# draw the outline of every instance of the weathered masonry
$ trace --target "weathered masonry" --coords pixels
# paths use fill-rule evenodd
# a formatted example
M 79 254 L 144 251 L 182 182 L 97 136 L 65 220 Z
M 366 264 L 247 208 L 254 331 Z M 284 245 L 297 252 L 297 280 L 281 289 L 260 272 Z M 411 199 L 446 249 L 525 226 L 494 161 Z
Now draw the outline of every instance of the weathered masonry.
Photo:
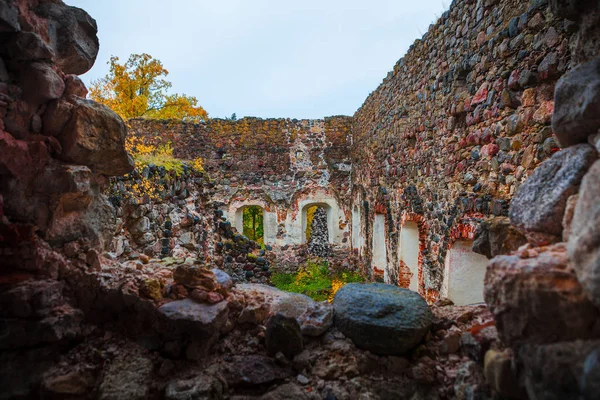
M 449 10 L 418 40 L 352 117 L 332 117 L 321 120 L 260 119 L 246 118 L 236 121 L 214 119 L 202 124 L 131 120 L 132 132 L 150 142 L 172 142 L 176 156 L 187 158 L 202 157 L 216 187 L 214 199 L 231 222 L 239 231 L 243 207 L 258 206 L 263 210 L 265 243 L 273 246 L 280 265 L 292 267 L 300 263 L 306 239 L 306 210 L 319 204 L 326 210 L 329 241 L 334 250 L 356 251 L 365 269 L 379 279 L 418 291 L 431 301 L 445 295 L 460 304 L 481 302 L 485 258 L 470 251 L 478 226 L 489 216 L 506 216 L 511 197 L 536 166 L 558 149 L 550 125 L 555 81 L 571 67 L 568 24 L 550 13 L 546 2 L 494 1 L 455 1 Z

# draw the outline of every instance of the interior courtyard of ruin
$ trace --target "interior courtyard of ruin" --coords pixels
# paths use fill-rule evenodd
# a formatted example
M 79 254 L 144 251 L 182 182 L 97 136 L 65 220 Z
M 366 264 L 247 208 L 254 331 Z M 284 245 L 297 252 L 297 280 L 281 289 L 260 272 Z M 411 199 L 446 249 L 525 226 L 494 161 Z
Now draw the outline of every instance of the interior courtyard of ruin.
M 57 0 L 0 0 L 0 399 L 362 399 L 596 399 L 600 397 L 600 13 L 599 0 L 455 0 L 396 64 L 353 115 L 310 119 L 272 118 L 209 119 L 194 122 L 171 119 L 133 118 L 125 121 L 107 106 L 91 100 L 80 76 L 92 68 L 99 51 L 98 24 L 87 12 Z M 329 276 L 329 287 L 313 296 L 280 289 L 275 277 L 314 283 L 319 272 Z M 174 169 L 135 162 L 131 155 L 145 148 L 168 148 L 177 162 Z

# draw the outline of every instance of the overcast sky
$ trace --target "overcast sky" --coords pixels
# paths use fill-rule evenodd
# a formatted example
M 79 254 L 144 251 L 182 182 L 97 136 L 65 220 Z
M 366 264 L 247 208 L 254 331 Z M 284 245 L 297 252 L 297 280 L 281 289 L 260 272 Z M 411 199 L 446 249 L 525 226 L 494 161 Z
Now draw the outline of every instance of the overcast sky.
M 94 0 L 65 0 L 68 4 L 83 8 L 99 23 L 100 52 L 95 65 L 82 79 L 87 83 L 108 73 L 107 62 L 112 54 L 124 61 L 132 53 L 147 53 L 161 60 L 170 73 L 167 79 L 173 83 L 172 92 L 196 96 L 211 117 L 226 117 L 236 112 L 237 116 L 316 118 L 333 115 L 352 115 L 403 55 L 415 39 L 419 38 L 449 5 L 450 0 L 236 0 Z

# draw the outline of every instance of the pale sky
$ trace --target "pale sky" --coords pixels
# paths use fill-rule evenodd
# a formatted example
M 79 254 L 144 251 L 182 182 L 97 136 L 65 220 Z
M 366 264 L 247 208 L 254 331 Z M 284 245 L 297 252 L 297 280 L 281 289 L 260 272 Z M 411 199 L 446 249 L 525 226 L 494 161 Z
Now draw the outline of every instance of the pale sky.
M 85 9 L 99 24 L 100 53 L 92 70 L 82 77 L 86 84 L 107 74 L 109 57 L 116 54 L 123 62 L 132 53 L 147 53 L 160 60 L 170 73 L 167 78 L 173 83 L 172 93 L 182 93 L 195 96 L 212 117 L 227 117 L 234 113 L 238 116 L 309 118 L 320 118 L 332 115 L 352 115 L 404 54 L 415 39 L 420 38 L 449 5 L 451 0 L 420 0 L 416 1 L 390 0 L 212 0 L 64 0 L 68 4 Z

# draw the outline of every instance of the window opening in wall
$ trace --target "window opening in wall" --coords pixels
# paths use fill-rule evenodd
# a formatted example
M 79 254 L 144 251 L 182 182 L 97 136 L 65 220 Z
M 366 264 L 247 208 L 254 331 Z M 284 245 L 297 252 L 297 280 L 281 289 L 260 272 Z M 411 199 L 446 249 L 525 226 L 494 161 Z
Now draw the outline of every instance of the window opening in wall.
M 255 241 L 260 244 L 264 244 L 264 220 L 263 209 L 259 206 L 248 206 L 243 208 L 243 234 L 248 238 Z
M 383 275 L 382 277 L 386 283 L 388 279 L 387 274 L 387 251 L 385 239 L 385 214 L 376 214 L 374 220 L 373 228 L 372 257 L 372 265 L 374 276 Z
M 485 256 L 472 252 L 472 240 L 458 240 L 449 249 L 446 255 L 445 262 L 444 279 L 442 287 L 442 296 L 450 299 L 457 305 L 465 305 L 483 302 L 483 287 L 485 272 L 489 261 Z
M 308 206 L 306 213 L 306 226 L 305 235 L 308 245 L 308 250 L 310 254 L 322 257 L 327 257 L 330 255 L 329 236 L 327 208 L 319 205 Z
M 399 257 L 402 267 L 409 269 L 409 279 L 403 279 L 402 284 L 407 285 L 409 289 L 418 292 L 418 264 L 420 247 L 419 238 L 419 229 L 417 224 L 412 221 L 406 221 L 401 230 L 399 252 Z

